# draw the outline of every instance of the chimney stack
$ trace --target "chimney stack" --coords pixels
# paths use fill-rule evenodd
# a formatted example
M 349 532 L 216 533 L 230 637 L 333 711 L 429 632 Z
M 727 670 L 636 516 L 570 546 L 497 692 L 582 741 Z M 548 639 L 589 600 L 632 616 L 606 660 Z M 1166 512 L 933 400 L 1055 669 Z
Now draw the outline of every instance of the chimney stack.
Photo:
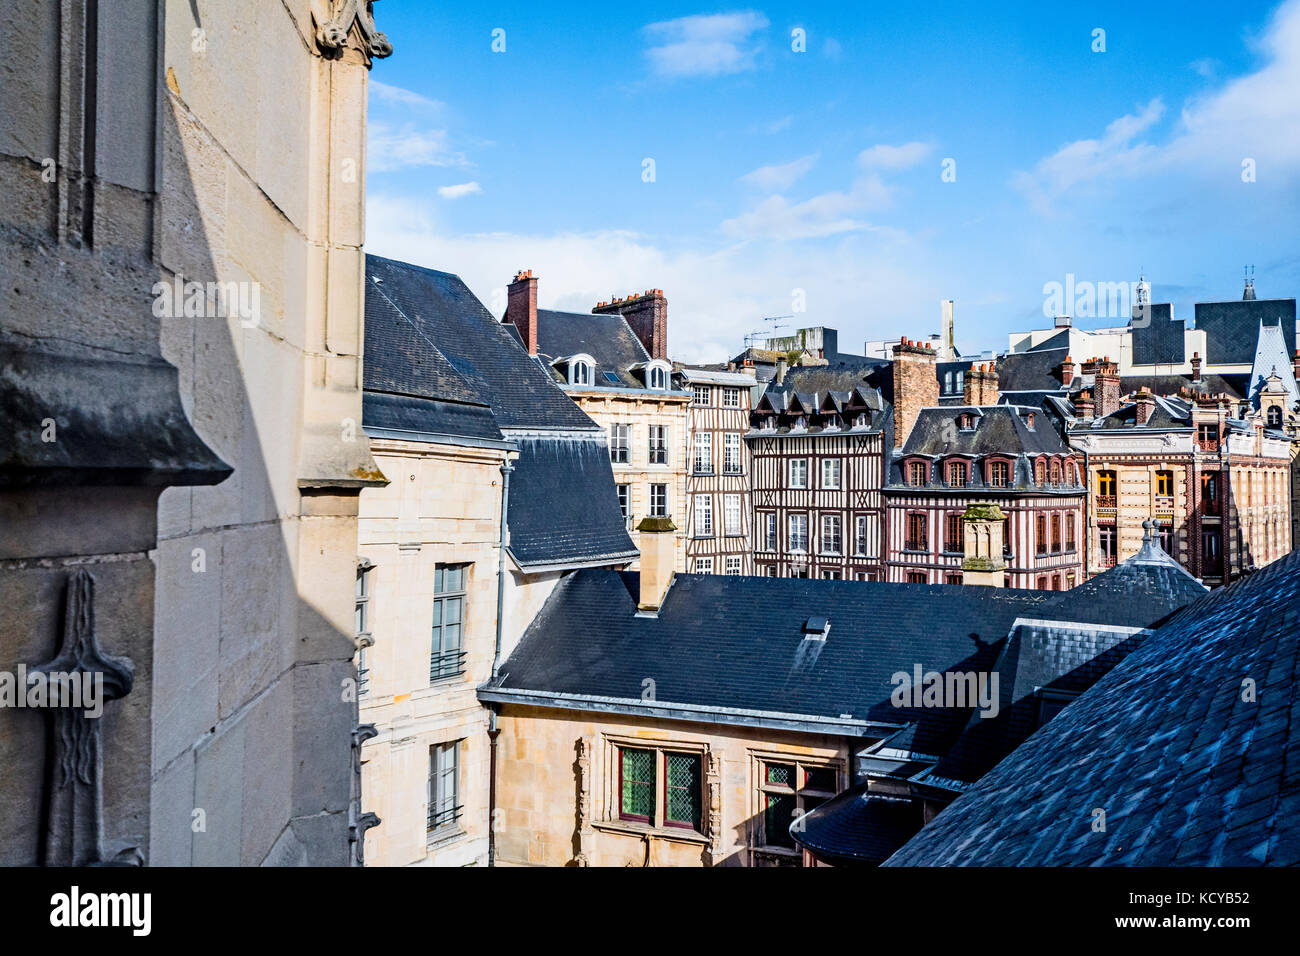
M 999 379 L 993 363 L 985 363 L 972 366 L 966 374 L 964 381 L 964 403 L 969 406 L 976 407 L 997 405 L 999 398 Z
M 785 355 L 781 355 L 777 360 L 775 374 L 775 378 L 778 385 L 783 384 L 788 370 L 788 361 Z
M 1094 416 L 1094 405 L 1091 391 L 1083 390 L 1075 404 L 1075 409 L 1078 417 L 1083 420 L 1091 420 Z
M 964 560 L 962 566 L 962 584 L 967 585 L 979 585 L 997 587 L 1005 587 L 1006 564 L 1004 554 L 1005 515 L 995 502 L 972 503 L 962 516 Z
M 669 517 L 645 517 L 637 526 L 640 535 L 640 582 L 638 612 L 658 613 L 673 579 L 675 559 L 676 526 Z
M 1202 379 L 1202 374 L 1201 370 L 1202 364 L 1202 360 L 1198 352 L 1194 352 L 1191 362 L 1192 372 L 1191 381 L 1198 384 Z
M 954 300 L 949 299 L 942 302 L 942 330 L 941 357 L 943 361 L 952 361 L 956 358 L 955 341 L 955 304 Z
M 623 299 L 615 298 L 611 302 L 599 303 L 591 310 L 595 314 L 621 314 L 633 332 L 641 342 L 652 359 L 667 359 L 667 302 L 662 289 L 651 289 L 638 296 L 630 295 Z
M 1104 418 L 1119 409 L 1121 397 L 1118 364 L 1113 362 L 1107 357 L 1099 359 L 1094 357 L 1083 365 L 1083 374 L 1092 376 L 1096 402 L 1095 409 L 1097 418 Z
M 928 346 L 903 338 L 901 342 L 893 347 L 893 404 L 894 448 L 902 447 L 922 408 L 939 406 L 939 386 L 936 370 L 936 352 Z
M 503 321 L 515 326 L 529 354 L 535 356 L 538 352 L 538 323 L 537 306 L 538 278 L 534 277 L 531 270 L 517 272 L 515 279 L 508 287 L 508 300 L 506 314 Z
M 1144 388 L 1136 395 L 1136 424 L 1141 425 L 1145 425 L 1150 419 L 1155 409 L 1155 402 L 1152 394 L 1148 389 Z
M 1075 373 L 1075 368 L 1074 363 L 1071 357 L 1067 355 L 1063 363 L 1061 371 L 1062 384 L 1068 388 L 1073 380 Z

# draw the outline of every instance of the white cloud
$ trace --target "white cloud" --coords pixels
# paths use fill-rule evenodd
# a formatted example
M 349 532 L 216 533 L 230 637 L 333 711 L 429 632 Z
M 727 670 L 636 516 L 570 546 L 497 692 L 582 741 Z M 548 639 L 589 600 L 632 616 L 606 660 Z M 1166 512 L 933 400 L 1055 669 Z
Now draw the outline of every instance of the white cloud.
M 465 156 L 449 148 L 447 131 L 439 129 L 422 129 L 411 123 L 407 123 L 398 128 L 381 121 L 371 120 L 368 125 L 367 148 L 367 167 L 370 172 L 382 172 L 416 166 L 452 167 L 468 165 Z
M 439 187 L 437 191 L 442 198 L 450 200 L 458 199 L 468 195 L 481 193 L 482 189 L 477 180 L 459 184 Z
M 441 229 L 433 208 L 407 197 L 372 193 L 367 205 L 367 251 L 459 274 L 486 306 L 499 313 L 506 285 L 517 269 L 532 269 L 540 278 L 539 294 L 542 307 L 587 312 L 597 301 L 647 288 L 663 288 L 669 300 L 669 345 L 672 358 L 691 362 L 722 361 L 740 352 L 744 335 L 762 326 L 761 316 L 791 313 L 794 289 L 804 290 L 808 309 L 789 324 L 838 326 L 842 350 L 858 349 L 860 340 L 884 337 L 898 320 L 937 322 L 940 291 L 911 271 L 913 264 L 926 258 L 913 251 L 909 240 L 884 230 L 854 234 L 812 247 L 736 242 L 667 247 L 651 237 L 627 231 L 610 230 L 544 235 L 505 233 L 458 234 Z
M 897 170 L 909 168 L 923 161 L 931 153 L 932 145 L 915 141 L 900 145 L 878 144 L 862 151 L 858 157 L 858 162 L 863 168 Z
M 720 14 L 688 16 L 649 25 L 643 29 L 653 44 L 645 51 L 655 73 L 667 77 L 713 76 L 738 73 L 754 68 L 758 44 L 753 35 L 769 26 L 769 20 L 762 14 L 753 10 Z
M 764 166 L 754 170 L 740 177 L 739 181 L 747 185 L 767 191 L 788 189 L 796 181 L 809 171 L 818 159 L 818 154 L 810 154 L 784 164 Z
M 371 78 L 367 83 L 369 95 L 383 102 L 405 107 L 416 107 L 430 109 L 441 109 L 444 104 L 404 88 L 387 84 Z
M 1265 62 L 1258 69 L 1187 101 L 1164 144 L 1138 138 L 1153 131 L 1165 110 L 1159 97 L 1137 111 L 1112 121 L 1101 138 L 1076 140 L 1038 162 L 1031 170 L 1019 173 L 1013 180 L 1040 212 L 1052 212 L 1060 200 L 1086 197 L 1083 187 L 1140 179 L 1155 187 L 1182 193 L 1218 184 L 1223 190 L 1241 188 L 1241 162 L 1247 157 L 1256 161 L 1260 188 L 1289 186 L 1300 174 L 1300 75 L 1300 0 L 1290 0 L 1279 7 L 1256 45 Z M 1202 63 L 1198 71 L 1210 69 Z

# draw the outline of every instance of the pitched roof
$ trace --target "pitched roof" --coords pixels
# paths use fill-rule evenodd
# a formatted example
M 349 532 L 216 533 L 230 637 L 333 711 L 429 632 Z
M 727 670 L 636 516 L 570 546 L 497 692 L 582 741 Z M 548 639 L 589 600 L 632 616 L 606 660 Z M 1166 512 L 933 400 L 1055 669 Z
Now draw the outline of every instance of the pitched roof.
M 1173 318 L 1172 305 L 1168 303 L 1153 303 L 1148 306 L 1146 316 L 1140 315 L 1136 307 L 1131 325 L 1132 335 L 1132 361 L 1133 365 L 1182 364 L 1186 359 L 1185 334 L 1186 320 Z
M 1062 387 L 1061 367 L 1068 354 L 1068 348 L 1037 349 L 1018 353 L 1004 353 L 997 358 L 999 390 L 1016 391 L 1055 390 Z
M 993 454 L 1009 455 L 1070 454 L 1071 450 L 1049 418 L 1038 407 L 1000 404 L 993 406 L 942 406 L 921 409 L 904 445 L 894 457 L 963 455 L 978 457 Z M 961 416 L 970 414 L 975 427 L 969 430 L 959 428 Z M 1030 430 L 1025 416 L 1035 412 L 1035 426 Z
M 509 553 L 522 568 L 533 568 L 594 562 L 614 564 L 634 561 L 639 554 L 628 533 L 619 508 L 607 445 L 597 437 L 564 439 L 518 437 L 519 453 L 511 480 L 507 520 L 510 536 Z
M 889 861 L 887 865 L 1300 865 L 1300 739 L 1294 732 L 1294 715 L 1300 703 L 1294 678 L 1300 667 L 1300 553 L 1292 553 L 1251 576 L 1194 602 L 1153 633 L 1141 646 L 945 810 Z M 1105 811 L 1105 831 L 1093 832 L 1094 808 Z
M 1260 391 L 1267 387 L 1267 378 L 1273 374 L 1278 375 L 1289 396 L 1290 405 L 1300 401 L 1300 390 L 1297 386 L 1290 355 L 1280 326 L 1261 324 L 1258 331 L 1258 340 L 1250 378 L 1250 398 L 1258 408 Z
M 795 823 L 798 842 L 815 853 L 822 861 L 834 864 L 875 865 L 887 859 L 910 839 L 922 826 L 921 805 L 912 799 L 869 791 L 865 782 L 844 791 Z
M 597 426 L 554 383 L 548 374 L 519 346 L 518 339 L 496 320 L 458 276 L 372 255 L 366 255 L 367 325 L 365 352 L 365 388 L 372 390 L 466 402 L 476 401 L 489 405 L 500 428 L 565 429 L 597 430 Z M 373 335 L 370 327 L 372 310 L 377 323 Z
M 596 364 L 592 385 L 643 388 L 645 383 L 629 372 L 630 367 L 650 361 L 650 356 L 621 314 L 576 313 L 539 309 L 537 313 L 538 323 L 538 353 L 557 381 L 567 381 L 566 374 L 550 366 L 556 360 L 583 354 L 591 355 Z M 611 381 L 604 375 L 610 372 L 618 381 Z

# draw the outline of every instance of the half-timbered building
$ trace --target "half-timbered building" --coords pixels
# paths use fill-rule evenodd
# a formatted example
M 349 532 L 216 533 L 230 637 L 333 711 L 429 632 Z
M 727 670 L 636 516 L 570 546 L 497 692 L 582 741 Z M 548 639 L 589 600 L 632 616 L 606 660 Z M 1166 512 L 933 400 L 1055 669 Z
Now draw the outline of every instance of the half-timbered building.
M 879 389 L 867 383 L 872 370 L 882 364 L 864 358 L 855 363 L 842 356 L 834 365 L 796 367 L 772 382 L 755 407 L 746 439 L 753 457 L 754 532 L 753 542 L 756 573 L 769 576 L 882 581 L 882 510 L 881 493 L 885 442 L 890 428 L 890 410 Z
M 692 395 L 687 411 L 687 454 L 685 524 L 687 572 L 739 575 L 754 575 L 752 539 L 751 452 L 744 438 L 749 426 L 755 380 L 752 364 L 740 372 L 682 366 L 676 374 L 682 388 Z

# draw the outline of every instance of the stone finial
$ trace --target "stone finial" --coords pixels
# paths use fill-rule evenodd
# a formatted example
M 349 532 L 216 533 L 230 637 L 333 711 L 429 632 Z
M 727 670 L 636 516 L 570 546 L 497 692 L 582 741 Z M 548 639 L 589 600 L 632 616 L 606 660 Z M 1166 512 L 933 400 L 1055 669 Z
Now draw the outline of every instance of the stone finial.
M 348 40 L 355 25 L 358 41 L 354 48 L 359 52 L 365 65 L 369 67 L 372 58 L 387 58 L 394 50 L 386 35 L 375 28 L 373 13 L 373 0 L 331 0 L 330 9 L 331 17 L 318 27 L 316 34 L 317 43 L 324 55 L 332 59 L 341 58 L 348 47 Z

